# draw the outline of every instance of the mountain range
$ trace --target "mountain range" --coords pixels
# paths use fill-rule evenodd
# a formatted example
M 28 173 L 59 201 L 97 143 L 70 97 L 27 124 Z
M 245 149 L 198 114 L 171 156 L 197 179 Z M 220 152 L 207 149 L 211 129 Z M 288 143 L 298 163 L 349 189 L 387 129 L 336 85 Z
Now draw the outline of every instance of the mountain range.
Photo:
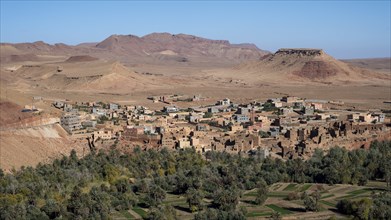
M 386 85 L 391 79 L 391 75 L 385 71 L 378 72 L 362 67 L 364 61 L 344 62 L 335 59 L 327 54 L 321 49 L 298 48 L 294 49 L 281 49 L 274 53 L 263 50 L 252 44 L 233 44 L 225 40 L 213 40 L 185 34 L 153 33 L 141 37 L 130 35 L 113 35 L 97 43 L 84 43 L 73 46 L 60 43 L 52 45 L 41 41 L 30 43 L 1 43 L 1 83 L 19 90 L 40 90 L 43 94 L 49 91 L 98 92 L 105 93 L 109 91 L 116 93 L 127 94 L 131 91 L 144 91 L 169 88 L 175 90 L 179 84 L 191 87 L 238 87 L 242 86 L 256 88 L 260 85 L 268 84 L 291 85 L 317 84 L 336 85 L 352 84 L 357 85 Z M 386 70 L 385 66 L 379 66 L 379 59 L 376 66 Z M 357 68 L 357 63 L 362 65 Z
M 98 58 L 115 60 L 120 61 L 126 64 L 143 63 L 167 64 L 168 63 L 183 63 L 189 65 L 202 62 L 215 62 L 223 64 L 234 63 L 238 63 L 250 60 L 257 60 L 269 53 L 256 47 L 254 44 L 232 44 L 228 41 L 224 40 L 212 40 L 185 34 L 153 33 L 140 37 L 133 35 L 112 35 L 100 42 L 96 43 L 84 43 L 74 46 L 72 46 L 60 43 L 51 45 L 41 41 L 30 43 L 19 43 L 15 44 L 5 43 L 1 43 L 1 59 L 6 62 L 38 60 L 31 54 L 48 55 L 90 55 Z

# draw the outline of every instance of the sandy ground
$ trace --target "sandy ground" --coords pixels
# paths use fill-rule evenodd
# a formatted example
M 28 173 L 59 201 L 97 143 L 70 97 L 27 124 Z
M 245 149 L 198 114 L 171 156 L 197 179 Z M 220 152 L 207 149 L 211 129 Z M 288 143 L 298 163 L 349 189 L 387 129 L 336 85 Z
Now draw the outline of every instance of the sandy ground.
M 41 162 L 49 162 L 62 155 L 69 155 L 70 151 L 74 148 L 79 156 L 88 151 L 85 145 L 76 140 L 71 140 L 69 139 L 60 125 L 56 124 L 57 125 L 52 125 L 33 128 L 4 130 L 0 131 L 0 167 L 6 171 L 15 168 L 17 169 L 22 166 L 34 166 Z
M 201 102 L 176 102 L 175 104 L 181 107 L 196 106 L 206 104 L 211 104 L 220 99 L 228 97 L 237 103 L 243 103 L 254 100 L 264 101 L 269 98 L 281 97 L 285 95 L 297 96 L 302 98 L 341 101 L 345 102 L 349 106 L 353 106 L 365 109 L 376 108 L 381 108 L 385 109 L 390 108 L 390 104 L 385 104 L 384 101 L 391 100 L 391 87 L 383 86 L 315 86 L 276 86 L 254 87 L 247 88 L 239 87 L 231 87 L 233 88 L 208 86 L 202 87 L 189 87 L 178 85 L 179 87 L 163 89 L 165 88 L 143 91 L 137 91 L 130 94 L 113 94 L 70 92 L 52 91 L 48 94 L 43 91 L 35 91 L 31 94 L 40 95 L 49 99 L 68 99 L 78 101 L 95 101 L 99 100 L 104 101 L 118 102 L 121 104 L 140 105 L 144 105 L 154 109 L 160 109 L 165 105 L 161 103 L 154 103 L 146 97 L 156 95 L 181 94 L 191 96 L 200 95 L 208 100 Z

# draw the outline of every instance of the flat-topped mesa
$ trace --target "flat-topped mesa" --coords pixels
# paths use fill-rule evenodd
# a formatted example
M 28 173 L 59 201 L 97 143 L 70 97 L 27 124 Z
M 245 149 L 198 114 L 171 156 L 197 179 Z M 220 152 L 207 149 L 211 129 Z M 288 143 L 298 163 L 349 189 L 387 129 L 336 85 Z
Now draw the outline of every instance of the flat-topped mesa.
M 275 54 L 276 56 L 277 54 L 284 55 L 292 55 L 309 56 L 319 56 L 325 53 L 323 51 L 322 49 L 317 49 L 299 48 L 281 48 L 283 49 L 279 49 Z

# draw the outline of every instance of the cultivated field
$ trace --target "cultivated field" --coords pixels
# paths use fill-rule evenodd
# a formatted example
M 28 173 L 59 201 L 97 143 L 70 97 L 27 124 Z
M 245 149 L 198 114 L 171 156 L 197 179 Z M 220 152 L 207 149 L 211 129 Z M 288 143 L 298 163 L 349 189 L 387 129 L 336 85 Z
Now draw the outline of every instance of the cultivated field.
M 277 183 L 270 186 L 267 201 L 262 205 L 255 205 L 256 189 L 244 192 L 240 200 L 239 207 L 244 207 L 247 211 L 246 217 L 249 219 L 267 219 L 271 216 L 273 212 L 277 212 L 281 214 L 283 219 L 327 219 L 334 217 L 337 219 L 348 219 L 350 218 L 337 212 L 336 205 L 340 200 L 344 199 L 355 200 L 355 199 L 370 198 L 372 193 L 378 193 L 384 191 L 386 186 L 384 182 L 370 181 L 366 186 L 362 186 L 341 184 L 332 185 L 307 183 L 302 184 L 290 183 Z M 179 219 L 193 219 L 195 213 L 190 212 L 186 199 L 183 195 L 177 195 L 168 193 L 163 204 L 168 204 L 174 207 L 178 215 Z M 134 219 L 142 219 L 147 217 L 149 209 L 136 206 L 131 210 L 120 212 L 113 212 L 113 218 L 117 220 Z M 309 194 L 315 191 L 320 191 L 321 197 L 319 202 L 320 208 L 320 212 L 310 212 L 305 210 L 303 200 L 300 198 L 302 193 L 306 192 Z M 206 206 L 210 205 L 211 200 L 203 199 Z

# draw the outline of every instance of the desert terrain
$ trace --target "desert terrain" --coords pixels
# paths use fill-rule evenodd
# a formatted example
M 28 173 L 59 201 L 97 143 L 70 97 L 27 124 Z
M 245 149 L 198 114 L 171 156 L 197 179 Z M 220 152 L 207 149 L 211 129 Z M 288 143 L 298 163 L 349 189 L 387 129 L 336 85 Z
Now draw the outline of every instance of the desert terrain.
M 364 68 L 372 70 L 379 72 L 389 73 L 391 68 L 391 59 L 389 58 L 370 58 L 366 59 L 356 59 L 340 60 L 342 61 L 355 66 Z
M 14 44 L 1 43 L 0 89 L 1 115 L 1 147 L 0 166 L 4 169 L 18 168 L 23 165 L 34 165 L 68 152 L 73 148 L 82 153 L 85 149 L 85 141 L 75 140 L 68 136 L 61 126 L 46 120 L 62 114 L 51 107 L 52 101 L 59 100 L 116 102 L 122 104 L 142 105 L 154 109 L 164 108 L 164 103 L 154 103 L 146 98 L 152 96 L 179 94 L 191 96 L 199 95 L 209 102 L 228 97 L 236 103 L 283 96 L 295 96 L 311 99 L 319 99 L 340 101 L 353 108 L 365 110 L 372 109 L 390 109 L 390 105 L 384 102 L 391 102 L 391 78 L 390 59 L 350 60 L 338 61 L 320 49 L 282 49 L 274 53 L 259 49 L 254 44 L 232 44 L 224 40 L 212 40 L 184 34 L 174 35 L 167 33 L 155 33 L 141 37 L 130 35 L 113 35 L 100 42 L 92 43 L 85 43 L 74 46 L 59 44 L 52 45 L 41 42 Z M 20 112 L 25 105 L 34 105 L 43 111 L 39 116 Z M 32 97 L 41 97 L 42 101 L 34 101 Z M 187 103 L 178 103 L 178 107 L 186 107 Z

